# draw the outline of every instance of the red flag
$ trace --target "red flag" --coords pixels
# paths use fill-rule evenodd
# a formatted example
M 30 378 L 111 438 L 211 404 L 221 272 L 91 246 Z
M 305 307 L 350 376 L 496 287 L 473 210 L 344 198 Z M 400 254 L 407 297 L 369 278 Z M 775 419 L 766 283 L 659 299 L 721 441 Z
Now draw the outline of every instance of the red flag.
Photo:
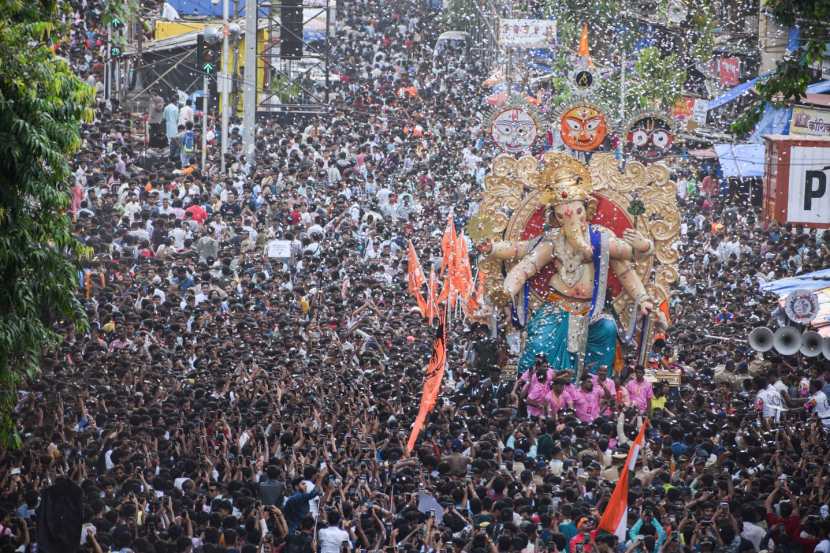
M 629 450 L 625 465 L 616 484 L 615 488 L 598 525 L 599 529 L 617 535 L 621 542 L 625 540 L 627 531 L 628 489 L 629 473 L 633 472 L 640 452 L 644 444 L 645 432 L 649 424 L 646 418 Z

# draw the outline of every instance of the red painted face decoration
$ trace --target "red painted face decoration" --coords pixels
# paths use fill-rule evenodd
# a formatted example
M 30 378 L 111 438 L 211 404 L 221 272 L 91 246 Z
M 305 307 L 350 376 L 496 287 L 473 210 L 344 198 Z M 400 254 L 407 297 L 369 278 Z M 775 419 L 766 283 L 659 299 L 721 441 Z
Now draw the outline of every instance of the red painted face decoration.
M 649 115 L 635 119 L 630 125 L 626 137 L 626 148 L 636 159 L 646 162 L 653 162 L 662 159 L 670 152 L 674 137 L 670 124 L 659 116 Z
M 581 105 L 570 109 L 562 115 L 560 123 L 560 135 L 564 143 L 570 148 L 577 151 L 593 151 L 601 145 L 607 134 L 607 122 L 604 114 L 594 107 Z

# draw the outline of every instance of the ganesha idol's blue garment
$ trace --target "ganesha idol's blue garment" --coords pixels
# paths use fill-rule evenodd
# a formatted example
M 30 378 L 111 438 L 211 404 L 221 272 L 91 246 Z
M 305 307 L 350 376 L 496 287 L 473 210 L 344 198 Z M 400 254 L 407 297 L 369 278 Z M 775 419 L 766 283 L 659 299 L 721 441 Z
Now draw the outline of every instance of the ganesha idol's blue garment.
M 584 367 L 593 374 L 602 366 L 608 367 L 609 373 L 612 369 L 616 353 L 617 330 L 615 322 L 602 312 L 605 303 L 609 256 L 608 244 L 610 231 L 592 224 L 589 228 L 589 236 L 593 254 L 594 276 L 592 296 L 588 303 L 587 314 L 587 337 L 584 341 Z M 525 327 L 526 331 L 525 346 L 519 361 L 518 370 L 520 374 L 534 366 L 536 354 L 544 354 L 551 368 L 556 371 L 575 370 L 578 366 L 577 348 L 569 348 L 569 326 L 571 317 L 579 317 L 564 309 L 554 297 L 535 310 Z M 525 306 L 529 292 L 529 285 L 525 284 Z
M 577 355 L 568 351 L 568 327 L 570 314 L 555 303 L 546 303 L 535 311 L 527 325 L 527 335 L 524 349 L 519 362 L 518 370 L 520 374 L 534 366 L 536 355 L 540 353 L 544 354 L 551 368 L 556 371 L 577 370 Z M 605 366 L 612 371 L 616 350 L 617 331 L 615 322 L 609 318 L 600 318 L 588 326 L 588 334 L 585 353 L 584 366 L 594 374 L 600 366 Z

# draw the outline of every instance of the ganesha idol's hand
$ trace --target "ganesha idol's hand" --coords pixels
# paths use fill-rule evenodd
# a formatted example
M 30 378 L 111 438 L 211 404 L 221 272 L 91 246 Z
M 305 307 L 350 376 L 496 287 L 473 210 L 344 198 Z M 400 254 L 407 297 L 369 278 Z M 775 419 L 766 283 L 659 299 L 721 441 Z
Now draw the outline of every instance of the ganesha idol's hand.
M 627 243 L 637 252 L 641 254 L 647 253 L 652 247 L 652 242 L 643 236 L 639 231 L 629 228 L 624 231 L 623 236 L 623 240 Z
M 503 307 L 507 305 L 512 299 L 512 295 L 503 285 L 494 289 L 489 292 L 489 297 L 494 304 L 499 307 Z
M 493 240 L 488 238 L 482 242 L 476 245 L 476 249 L 481 253 L 485 255 L 489 255 L 493 250 Z

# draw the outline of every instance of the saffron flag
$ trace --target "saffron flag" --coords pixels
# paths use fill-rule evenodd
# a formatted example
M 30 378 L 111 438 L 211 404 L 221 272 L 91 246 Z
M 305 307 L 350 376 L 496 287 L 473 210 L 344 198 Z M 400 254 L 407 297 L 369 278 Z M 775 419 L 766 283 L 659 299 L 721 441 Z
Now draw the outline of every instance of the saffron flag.
M 466 241 L 463 234 L 457 237 L 455 250 L 454 265 L 451 269 L 451 277 L 453 286 L 458 292 L 462 299 L 467 300 L 473 290 L 472 273 Z
M 408 242 L 408 273 L 407 278 L 408 290 L 416 300 L 420 311 L 423 316 L 427 316 L 427 303 L 422 294 L 422 287 L 426 281 L 423 270 L 418 260 L 414 246 L 410 239 Z
M 428 297 L 427 300 L 427 308 L 426 317 L 430 325 L 432 324 L 434 318 L 438 312 L 437 305 L 438 307 L 438 292 L 437 288 L 438 284 L 434 268 L 431 267 L 427 288 Z
M 474 290 L 470 295 L 467 301 L 462 305 L 465 315 L 469 317 L 478 311 L 482 304 L 484 296 L 484 283 L 486 279 L 480 271 L 476 276 L 472 289 Z
M 428 415 L 436 405 L 445 369 L 446 349 L 443 319 L 437 330 L 432 356 L 426 367 L 421 399 L 418 413 L 412 427 L 406 447 L 407 454 L 411 453 Z
M 602 515 L 598 528 L 604 530 L 617 536 L 621 543 L 625 543 L 627 530 L 628 490 L 629 475 L 634 469 L 640 451 L 644 444 L 645 432 L 649 424 L 647 418 L 640 429 L 638 434 L 630 448 L 626 461 L 611 497 Z
M 441 240 L 442 252 L 442 275 L 448 272 L 452 267 L 455 254 L 455 245 L 457 237 L 452 213 L 451 211 L 448 215 L 447 225 Z
M 668 300 L 664 300 L 659 306 L 660 311 L 662 311 L 666 318 L 666 322 L 670 325 L 671 324 L 670 311 Z
M 588 36 L 588 27 L 587 23 L 583 23 L 580 39 L 578 51 L 578 55 L 583 58 L 586 58 L 590 56 Z

